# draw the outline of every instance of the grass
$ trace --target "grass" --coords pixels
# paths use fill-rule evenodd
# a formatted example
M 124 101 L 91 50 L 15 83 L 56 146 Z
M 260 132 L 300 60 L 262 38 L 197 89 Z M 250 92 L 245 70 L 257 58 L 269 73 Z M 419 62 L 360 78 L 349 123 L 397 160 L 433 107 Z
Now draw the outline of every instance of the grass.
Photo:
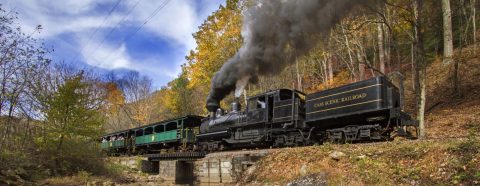
M 91 174 L 87 172 L 83 171 L 81 171 L 76 174 L 76 175 L 64 177 L 56 177 L 50 178 L 44 181 L 43 184 L 54 185 L 59 185 L 57 186 L 63 185 L 67 186 L 74 185 L 86 185 L 88 181 L 89 181 L 93 178 Z

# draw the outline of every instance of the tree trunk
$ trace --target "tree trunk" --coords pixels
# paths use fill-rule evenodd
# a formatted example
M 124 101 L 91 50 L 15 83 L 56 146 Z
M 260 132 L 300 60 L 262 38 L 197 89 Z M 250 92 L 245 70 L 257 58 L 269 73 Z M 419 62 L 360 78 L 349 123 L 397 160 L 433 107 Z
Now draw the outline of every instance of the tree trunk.
M 475 6 L 476 4 L 476 0 L 471 0 L 472 22 L 473 27 L 472 31 L 473 35 L 474 53 L 475 54 L 477 53 L 476 38 L 476 10 Z
M 443 23 L 443 33 L 444 39 L 443 37 L 444 43 L 444 55 L 443 64 L 446 65 L 451 64 L 453 60 L 453 42 L 452 25 L 452 21 L 450 4 L 450 0 L 442 0 Z
M 461 59 L 463 63 L 463 49 L 468 43 L 468 35 L 469 19 L 467 15 L 467 11 L 465 7 L 463 6 L 461 8 L 463 16 L 463 17 L 460 21 L 460 25 L 459 39 L 460 37 L 459 46 L 460 50 L 459 51 L 459 60 L 454 61 L 454 67 L 452 76 L 453 82 L 453 93 L 455 96 L 459 96 L 459 91 L 458 87 L 459 81 L 458 73 L 459 61 Z M 459 2 L 463 5 L 464 5 L 464 0 L 462 0 Z
M 345 43 L 345 45 L 347 49 L 350 62 L 350 66 L 354 66 L 354 63 L 352 55 L 352 51 L 350 47 L 350 43 L 349 45 L 350 42 L 345 32 L 345 30 L 342 25 L 342 32 L 344 37 Z M 353 71 L 352 72 L 353 77 L 355 75 Z
M 454 88 L 454 95 L 458 96 L 459 90 L 459 85 L 458 87 L 459 82 L 458 77 L 458 70 L 459 66 L 458 61 L 455 61 L 454 64 L 454 72 L 453 76 Z
M 328 78 L 331 80 L 329 81 L 333 81 L 333 57 L 332 55 L 328 61 L 327 59 L 328 73 Z
M 417 70 L 417 84 L 419 88 L 418 87 L 417 103 L 417 119 L 419 123 L 419 137 L 420 139 L 424 139 L 426 135 L 425 122 L 425 116 L 426 90 L 426 70 L 427 69 L 423 68 Z
M 415 70 L 416 70 L 415 59 L 414 47 L 414 43 L 413 41 L 410 48 L 412 49 L 410 50 L 411 64 L 412 80 L 415 80 L 416 79 L 416 75 Z M 412 89 L 415 93 L 416 89 L 416 86 L 415 81 L 412 81 Z
M 60 135 L 59 143 L 58 143 L 55 154 L 56 155 L 54 159 L 55 165 L 55 174 L 59 174 L 61 170 L 61 162 L 59 158 L 61 158 L 61 151 L 64 139 L 64 135 Z
M 365 79 L 365 61 L 360 53 L 360 51 L 359 51 L 355 54 L 357 54 L 358 65 L 359 79 L 360 81 Z
M 416 88 L 415 91 L 416 95 L 417 115 L 417 119 L 419 123 L 419 138 L 421 139 L 425 138 L 425 125 L 424 116 L 425 112 L 426 92 L 426 69 L 423 38 L 422 23 L 422 18 L 423 0 L 413 0 L 414 16 L 415 17 L 414 24 L 414 37 L 415 59 L 416 63 L 415 64 L 416 69 L 415 70 L 416 77 L 414 78 Z
M 303 75 L 301 75 L 298 63 L 298 61 L 296 58 L 295 62 L 296 68 L 296 73 L 297 85 L 297 89 L 303 91 L 302 81 L 301 76 Z
M 385 74 L 385 55 L 384 38 L 383 27 L 383 23 L 379 23 L 377 24 L 378 38 L 379 58 L 379 69 L 381 73 Z
M 322 64 L 324 77 L 323 79 L 324 83 L 328 86 L 328 81 L 329 81 L 328 77 L 327 73 L 328 74 L 327 64 L 328 58 L 326 54 L 324 56 L 324 60 L 322 60 Z

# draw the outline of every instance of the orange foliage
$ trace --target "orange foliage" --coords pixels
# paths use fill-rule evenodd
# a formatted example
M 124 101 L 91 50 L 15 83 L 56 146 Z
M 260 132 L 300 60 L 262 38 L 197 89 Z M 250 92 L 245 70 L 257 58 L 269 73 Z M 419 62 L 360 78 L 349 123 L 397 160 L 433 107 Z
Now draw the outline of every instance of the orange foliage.
M 107 83 L 105 86 L 107 92 L 106 96 L 107 106 L 107 110 L 112 113 L 114 113 L 118 112 L 118 109 L 125 104 L 125 98 L 122 91 L 121 91 L 115 83 L 109 82 L 111 83 Z
M 317 92 L 337 87 L 351 83 L 350 73 L 344 70 L 342 72 L 341 70 L 338 74 L 334 75 L 333 79 L 328 80 L 327 83 L 323 83 L 315 85 L 313 85 L 308 89 L 306 90 L 309 92 Z

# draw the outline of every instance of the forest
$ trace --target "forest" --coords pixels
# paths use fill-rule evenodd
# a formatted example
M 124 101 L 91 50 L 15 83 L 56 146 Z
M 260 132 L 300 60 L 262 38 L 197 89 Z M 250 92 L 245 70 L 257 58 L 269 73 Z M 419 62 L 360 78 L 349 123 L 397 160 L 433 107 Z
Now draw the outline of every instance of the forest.
M 100 158 L 104 156 L 98 149 L 98 140 L 102 134 L 140 126 L 186 115 L 207 115 L 206 101 L 214 75 L 243 46 L 243 18 L 253 4 L 251 0 L 226 0 L 226 4 L 213 11 L 193 35 L 196 45 L 185 57 L 181 73 L 166 85 L 157 90 L 153 88 L 152 79 L 134 71 L 123 74 L 108 73 L 101 74 L 87 68 L 78 69 L 63 61 L 54 61 L 48 57 L 52 51 L 63 49 L 47 46 L 34 35 L 42 30 L 41 24 L 32 32 L 25 32 L 21 26 L 22 21 L 14 10 L 7 10 L 0 5 L 0 169 L 14 171 L 24 179 L 33 180 L 45 177 L 71 175 L 83 171 L 92 174 L 105 174 L 110 168 Z M 318 40 L 314 48 L 307 53 L 294 58 L 279 74 L 260 76 L 256 82 L 247 85 L 241 96 L 242 104 L 246 103 L 246 97 L 278 88 L 296 89 L 306 93 L 311 93 L 378 76 L 386 76 L 398 86 L 402 87 L 406 101 L 403 108 L 417 119 L 420 125 L 419 139 L 430 137 L 425 114 L 442 102 L 436 99 L 442 97 L 461 99 L 472 95 L 469 86 L 462 82 L 468 79 L 479 79 L 465 74 L 463 68 L 480 68 L 475 65 L 469 66 L 469 60 L 477 56 L 477 37 L 476 0 L 373 0 L 369 3 L 356 7 L 332 29 L 309 37 L 313 40 Z M 428 88 L 435 85 L 435 79 L 427 79 L 437 74 L 443 74 L 448 86 L 442 87 L 441 95 L 436 95 Z M 220 103 L 226 109 L 235 96 L 229 95 Z M 434 65 L 438 67 L 436 71 L 427 70 Z M 1 175 L 9 175 L 5 170 Z M 19 172 L 18 167 L 23 167 Z

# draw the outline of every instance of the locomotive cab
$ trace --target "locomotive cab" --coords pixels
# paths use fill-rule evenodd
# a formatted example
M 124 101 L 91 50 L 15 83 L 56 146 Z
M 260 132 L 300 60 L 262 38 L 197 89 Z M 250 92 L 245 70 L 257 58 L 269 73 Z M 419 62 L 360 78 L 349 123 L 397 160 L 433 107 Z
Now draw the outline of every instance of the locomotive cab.
M 260 95 L 258 96 L 248 98 L 247 105 L 246 109 L 247 107 L 246 114 L 247 112 L 246 122 L 249 124 L 254 124 L 264 122 L 269 119 L 268 118 L 268 111 L 267 106 L 271 106 L 268 103 L 267 98 L 271 98 L 270 96 L 264 95 Z
M 303 120 L 304 116 L 305 116 L 303 110 L 305 101 L 305 94 L 301 92 L 296 90 L 282 89 L 271 91 L 264 94 L 259 95 L 248 98 L 247 111 L 246 109 L 247 117 L 247 124 L 268 123 L 276 124 L 287 123 L 291 123 L 297 120 Z M 302 123 L 297 121 L 296 123 Z

